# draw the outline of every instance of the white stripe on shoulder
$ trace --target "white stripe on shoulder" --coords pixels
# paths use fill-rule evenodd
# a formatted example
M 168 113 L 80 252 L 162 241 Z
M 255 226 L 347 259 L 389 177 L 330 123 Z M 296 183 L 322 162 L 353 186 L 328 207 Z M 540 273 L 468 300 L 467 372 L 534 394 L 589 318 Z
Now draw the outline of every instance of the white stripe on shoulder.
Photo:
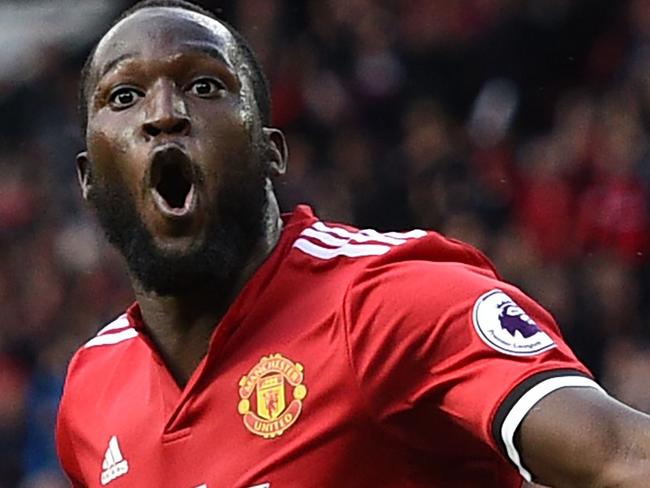
M 301 236 L 314 238 L 320 241 L 325 244 L 332 246 L 343 246 L 350 240 L 348 239 L 337 237 L 329 233 L 319 231 L 312 228 L 306 228 L 301 234 Z
M 101 329 L 96 335 L 101 335 L 114 330 L 123 329 L 129 327 L 130 325 L 126 314 L 123 314 L 113 321 Z
M 318 231 L 329 232 L 344 238 L 350 238 L 353 234 L 353 233 L 343 228 L 337 227 L 330 227 L 326 225 L 320 221 L 316 221 L 312 227 Z
M 353 233 L 342 228 L 327 226 L 321 222 L 316 222 L 313 226 L 314 229 L 321 232 L 328 232 L 337 235 L 346 239 L 358 242 L 368 242 L 373 241 L 387 244 L 400 245 L 404 243 L 404 239 L 388 236 L 371 229 L 367 229 L 356 232 Z M 305 229 L 302 235 L 306 235 L 307 231 L 311 231 L 311 229 Z
M 383 255 L 389 251 L 391 247 L 403 245 L 409 240 L 423 237 L 427 235 L 426 231 L 416 230 L 404 233 L 394 232 L 384 234 L 372 229 L 366 229 L 358 231 L 351 231 L 341 227 L 329 226 L 319 221 L 310 227 L 303 230 L 293 246 L 310 255 L 318 258 L 327 260 L 340 256 L 352 257 L 373 256 Z
M 524 418 L 538 402 L 551 393 L 559 389 L 567 387 L 583 387 L 594 388 L 599 390 L 606 394 L 602 387 L 591 379 L 581 376 L 561 376 L 549 378 L 535 385 L 522 396 L 515 404 L 507 415 L 501 427 L 501 437 L 506 447 L 507 453 L 511 461 L 517 466 L 520 473 L 526 481 L 532 482 L 532 478 L 531 474 L 522 464 L 520 455 L 515 446 L 514 441 L 514 437 L 517 429 Z
M 385 233 L 386 236 L 394 238 L 405 239 L 414 239 L 421 238 L 427 235 L 426 231 L 418 229 L 416 229 L 406 232 L 391 232 Z
M 371 256 L 376 256 L 385 254 L 390 250 L 389 246 L 382 245 L 362 244 L 346 244 L 342 246 L 334 248 L 328 248 L 319 246 L 305 239 L 298 239 L 293 246 L 304 252 L 315 257 L 327 260 L 340 256 L 352 257 Z
M 138 336 L 138 332 L 133 328 L 129 328 L 119 332 L 101 335 L 99 335 L 88 341 L 83 347 L 88 348 L 105 345 L 113 345 L 134 338 Z

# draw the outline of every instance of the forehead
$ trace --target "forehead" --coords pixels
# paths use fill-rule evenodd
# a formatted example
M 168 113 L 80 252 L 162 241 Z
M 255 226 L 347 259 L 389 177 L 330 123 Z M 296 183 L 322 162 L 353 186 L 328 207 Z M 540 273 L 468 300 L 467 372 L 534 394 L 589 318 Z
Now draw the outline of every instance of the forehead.
M 93 71 L 96 77 L 107 64 L 126 57 L 153 57 L 168 56 L 192 49 L 212 48 L 221 54 L 225 62 L 234 67 L 238 51 L 236 42 L 231 32 L 219 21 L 197 12 L 174 7 L 152 7 L 137 11 L 112 27 L 98 43 L 93 60 Z

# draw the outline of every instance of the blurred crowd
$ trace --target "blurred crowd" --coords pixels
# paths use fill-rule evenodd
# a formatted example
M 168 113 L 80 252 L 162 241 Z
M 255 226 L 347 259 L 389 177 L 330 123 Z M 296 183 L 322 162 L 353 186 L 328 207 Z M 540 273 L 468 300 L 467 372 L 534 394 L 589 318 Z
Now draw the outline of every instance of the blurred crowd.
M 379 229 L 430 228 L 474 244 L 491 257 L 506 280 L 517 284 L 553 312 L 573 348 L 608 390 L 633 406 L 650 412 L 650 259 L 650 0 L 303 0 L 202 1 L 203 6 L 216 9 L 242 31 L 256 49 L 272 84 L 275 124 L 287 132 L 291 154 L 289 174 L 276 185 L 285 211 L 302 202 L 311 203 L 321 217 Z M 76 106 L 78 74 L 90 44 L 64 50 L 54 44 L 42 46 L 38 76 L 22 82 L 0 81 L 0 280 L 0 487 L 56 488 L 64 485 L 54 454 L 53 426 L 67 361 L 76 348 L 130 303 L 132 296 L 120 258 L 105 243 L 89 213 L 82 206 L 74 175 L 74 155 L 82 148 Z

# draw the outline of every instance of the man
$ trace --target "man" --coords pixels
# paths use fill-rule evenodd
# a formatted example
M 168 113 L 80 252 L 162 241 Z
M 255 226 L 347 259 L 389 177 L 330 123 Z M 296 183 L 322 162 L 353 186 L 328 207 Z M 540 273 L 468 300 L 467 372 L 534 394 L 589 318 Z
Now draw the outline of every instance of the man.
M 57 439 L 61 461 L 74 486 L 236 487 L 520 487 L 524 478 L 557 487 L 647 487 L 650 473 L 650 419 L 607 396 L 565 345 L 551 316 L 516 288 L 501 281 L 485 257 L 469 246 L 423 231 L 383 233 L 322 222 L 304 206 L 281 218 L 271 180 L 285 172 L 287 151 L 282 133 L 271 127 L 267 86 L 251 50 L 233 29 L 196 6 L 178 1 L 142 2 L 126 12 L 99 42 L 84 68 L 81 105 L 87 149 L 76 158 L 83 197 L 93 206 L 107 236 L 125 257 L 137 300 L 127 313 L 105 327 L 79 350 L 71 362 L 58 418 Z

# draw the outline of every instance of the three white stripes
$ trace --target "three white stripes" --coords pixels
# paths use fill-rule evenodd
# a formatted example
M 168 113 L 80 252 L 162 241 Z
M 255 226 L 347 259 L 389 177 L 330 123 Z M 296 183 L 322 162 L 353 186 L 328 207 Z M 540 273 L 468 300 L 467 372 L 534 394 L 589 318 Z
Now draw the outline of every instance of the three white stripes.
M 421 230 L 415 230 L 403 233 L 399 232 L 380 233 L 371 229 L 367 229 L 354 232 L 340 227 L 331 227 L 319 221 L 309 228 L 303 230 L 293 246 L 310 255 L 322 259 L 327 260 L 342 256 L 350 257 L 377 256 L 387 253 L 392 247 L 403 245 L 411 239 L 416 239 L 426 236 L 426 232 Z
M 112 345 L 136 337 L 139 333 L 131 326 L 125 313 L 115 320 L 100 330 L 96 336 L 85 344 L 84 348 L 94 347 L 104 345 Z

